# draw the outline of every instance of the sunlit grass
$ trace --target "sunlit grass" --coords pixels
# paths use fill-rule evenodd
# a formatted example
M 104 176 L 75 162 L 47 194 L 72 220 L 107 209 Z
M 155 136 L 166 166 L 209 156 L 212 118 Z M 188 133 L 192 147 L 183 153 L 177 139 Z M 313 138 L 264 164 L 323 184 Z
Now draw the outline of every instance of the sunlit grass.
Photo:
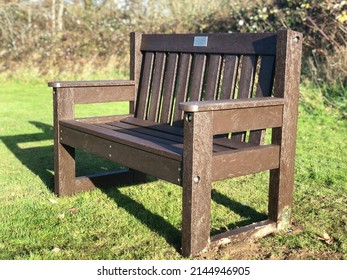
M 0 92 L 0 259 L 180 259 L 181 200 L 182 188 L 160 180 L 141 185 L 119 188 L 99 189 L 69 197 L 56 198 L 53 193 L 52 91 L 42 82 L 21 82 L 3 80 Z M 260 241 L 265 250 L 284 259 L 286 250 L 306 250 L 307 258 L 318 259 L 327 251 L 337 258 L 347 258 L 347 215 L 346 211 L 347 169 L 347 122 L 334 112 L 329 112 L 311 97 L 309 107 L 306 102 L 301 106 L 298 131 L 294 209 L 294 225 L 302 230 L 273 235 Z M 212 233 L 218 232 L 267 218 L 267 173 L 263 173 L 214 183 L 212 195 Z M 113 163 L 78 152 L 78 174 L 108 171 L 118 167 Z M 101 113 L 106 115 L 124 113 L 128 108 L 126 103 L 78 107 L 77 114 L 83 116 Z M 321 239 L 325 232 L 333 239 L 330 244 Z M 304 96 L 316 90 L 307 86 L 302 89 Z M 223 255 L 219 258 L 233 258 L 228 255 Z

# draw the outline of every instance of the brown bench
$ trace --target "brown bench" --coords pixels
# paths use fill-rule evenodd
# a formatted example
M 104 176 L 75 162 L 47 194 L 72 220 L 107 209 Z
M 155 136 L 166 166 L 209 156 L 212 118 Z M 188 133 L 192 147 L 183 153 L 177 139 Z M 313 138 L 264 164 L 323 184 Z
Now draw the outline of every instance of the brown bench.
M 198 254 L 212 244 L 218 244 L 240 236 L 261 236 L 288 226 L 291 222 L 294 175 L 294 167 L 302 38 L 302 34 L 289 30 L 281 30 L 276 33 L 250 34 L 202 34 L 166 35 L 131 33 L 131 43 L 130 81 L 97 81 L 51 82 L 54 94 L 55 160 L 55 191 L 57 195 L 68 195 L 106 185 L 131 184 L 144 182 L 148 174 L 183 187 L 182 230 L 182 254 L 186 256 Z M 268 213 L 267 220 L 210 237 L 210 216 L 211 182 L 257 172 L 270 170 Z M 75 148 L 82 149 L 130 168 L 117 172 L 85 177 L 75 177 Z M 74 119 L 74 105 L 84 103 L 110 102 L 129 101 L 129 115 L 104 116 Z M 264 133 L 267 128 L 272 129 L 271 144 L 264 144 Z

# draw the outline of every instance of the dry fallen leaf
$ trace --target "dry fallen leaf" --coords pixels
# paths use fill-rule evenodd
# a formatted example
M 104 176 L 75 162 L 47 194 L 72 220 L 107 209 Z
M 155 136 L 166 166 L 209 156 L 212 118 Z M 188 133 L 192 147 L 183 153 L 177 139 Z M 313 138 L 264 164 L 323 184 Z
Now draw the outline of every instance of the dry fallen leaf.
M 57 200 L 53 199 L 49 199 L 49 201 L 53 204 L 57 204 L 59 202 Z
M 53 249 L 52 248 L 52 252 L 57 253 L 58 253 L 62 250 L 60 248 L 56 247 Z
M 69 212 L 73 214 L 78 213 L 79 210 L 77 208 L 73 207 L 74 208 L 70 208 L 69 211 Z

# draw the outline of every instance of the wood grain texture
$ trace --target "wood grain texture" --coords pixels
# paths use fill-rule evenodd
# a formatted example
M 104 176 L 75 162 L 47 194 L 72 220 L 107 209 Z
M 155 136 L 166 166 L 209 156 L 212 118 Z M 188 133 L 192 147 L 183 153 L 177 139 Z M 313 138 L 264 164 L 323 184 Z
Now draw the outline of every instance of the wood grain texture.
M 283 106 L 278 106 L 261 107 L 251 108 L 242 108 L 233 110 L 213 111 L 213 134 L 219 134 L 231 132 L 237 132 L 245 130 L 250 130 L 267 128 L 280 127 L 282 123 Z M 233 139 L 237 141 L 240 139 Z M 234 138 L 234 135 L 231 137 Z
M 171 52 L 194 53 L 210 53 L 219 54 L 223 53 L 228 54 L 245 54 L 274 55 L 276 51 L 276 33 L 231 33 L 225 34 L 219 33 L 221 34 L 144 34 L 141 47 L 141 51 L 160 51 Z M 194 36 L 208 36 L 208 42 L 207 47 L 194 47 Z
M 135 85 L 135 81 L 131 80 L 101 80 L 89 81 L 85 80 L 87 81 L 59 81 L 49 82 L 48 85 L 49 87 L 60 88 L 65 88 L 84 87 L 94 87 L 115 86 L 127 86 Z
M 150 120 L 151 121 L 158 121 L 158 117 L 159 113 L 161 98 L 164 72 L 166 60 L 166 54 L 161 52 L 157 53 L 156 52 L 155 59 L 153 73 L 152 83 L 150 97 L 149 103 L 150 102 L 148 114 L 146 119 Z
M 271 96 L 273 85 L 274 75 L 275 57 L 273 56 L 263 56 L 261 59 L 261 64 L 258 77 L 258 80 L 256 92 L 256 97 L 267 97 Z M 265 130 L 257 130 L 255 131 L 251 131 L 249 137 L 249 142 L 252 143 L 259 145 L 264 143 L 265 135 Z
M 177 90 L 176 99 L 174 112 L 173 119 L 173 125 L 176 126 L 179 122 L 180 124 L 183 117 L 184 112 L 180 110 L 179 106 L 180 102 L 185 102 L 187 98 L 188 87 L 189 83 L 189 76 L 191 68 L 192 56 L 189 54 L 184 53 L 180 55 L 179 66 L 177 77 L 177 81 L 176 92 Z
M 276 145 L 265 145 L 263 146 L 258 146 L 236 150 L 231 150 L 222 152 L 214 153 L 212 160 L 212 180 L 217 181 L 223 179 L 236 177 L 268 170 L 278 168 L 279 164 L 280 151 L 280 147 Z
M 207 71 L 207 76 L 206 89 L 205 96 L 204 100 L 216 100 L 217 98 L 217 94 L 219 86 L 220 73 L 221 67 L 222 58 L 221 55 L 210 55 L 209 58 L 209 63 Z
M 278 35 L 275 72 L 276 74 L 274 89 L 274 96 L 286 99 L 283 111 L 283 123 L 282 128 L 274 129 L 272 135 L 272 143 L 281 146 L 280 155 L 281 153 L 280 164 L 278 169 L 271 170 L 270 175 L 269 206 L 269 219 L 276 221 L 279 228 L 285 228 L 291 223 L 294 180 L 294 171 L 297 124 L 300 74 L 302 45 L 302 34 L 288 30 L 279 30 Z
M 186 112 L 212 111 L 216 111 L 236 109 L 249 108 L 262 107 L 284 105 L 284 98 L 275 98 L 269 97 L 267 98 L 254 98 L 250 99 L 244 98 L 245 99 L 227 100 L 206 101 L 190 102 L 183 102 L 179 104 L 180 109 Z
M 209 112 L 200 112 L 191 115 L 193 119 L 189 120 L 187 114 L 184 122 L 184 144 L 183 167 L 183 197 L 182 220 L 182 253 L 184 256 L 195 255 L 199 253 L 208 246 L 210 234 L 210 213 L 212 172 L 211 171 L 212 155 L 212 119 Z
M 72 147 L 61 143 L 61 133 L 60 120 L 70 120 L 74 118 L 74 101 L 73 90 L 69 88 L 56 88 L 53 90 L 54 122 L 54 190 L 56 195 L 60 196 L 73 193 L 74 192 L 75 174 L 75 149 Z
M 61 141 L 70 146 L 81 149 L 110 160 L 138 171 L 155 176 L 161 179 L 177 184 L 180 177 L 181 160 L 169 158 L 162 154 L 144 150 L 134 146 L 122 144 L 118 141 L 104 138 L 71 128 L 64 126 L 61 127 L 63 137 Z
M 159 155 L 177 160 L 182 160 L 182 149 L 168 145 L 166 145 L 149 140 L 146 140 L 139 137 L 122 133 L 105 128 L 98 125 L 92 124 L 83 123 L 75 121 L 61 121 L 60 124 L 61 128 L 63 126 L 82 133 L 94 135 L 98 137 L 125 145 L 129 145 L 135 148 Z
M 206 55 L 198 54 L 194 56 L 193 69 L 190 92 L 189 100 L 192 101 L 197 101 L 201 100 L 202 89 L 203 87 L 204 78 L 206 63 Z
M 135 115 L 136 117 L 141 119 L 145 119 L 147 115 L 148 104 L 149 100 L 150 90 L 152 77 L 154 58 L 154 53 L 152 52 L 147 52 L 144 56 L 142 68 L 142 74 L 140 78 L 140 86 L 138 92 L 136 110 Z
M 142 57 L 142 53 L 140 47 L 141 47 L 142 33 L 135 32 L 131 32 L 130 35 L 130 80 L 133 80 L 135 83 L 135 96 L 137 96 L 139 87 L 141 71 Z M 136 100 L 134 101 L 129 102 L 129 112 L 130 114 L 134 114 L 136 106 Z
M 160 123 L 163 123 L 170 124 L 171 118 L 171 114 L 173 107 L 175 84 L 176 80 L 176 76 L 178 61 L 178 57 L 179 57 L 177 53 L 170 53 L 168 56 L 167 69 L 165 73 L 163 94 L 162 107 L 160 118 Z
M 235 90 L 235 85 L 237 77 L 237 71 L 238 67 L 239 57 L 234 55 L 226 55 L 225 58 L 223 75 L 222 82 L 221 94 L 220 99 L 222 100 L 233 99 Z
M 74 87 L 70 89 L 73 90 L 75 104 L 102 103 L 110 102 L 131 101 L 135 101 L 135 85 L 120 85 L 118 86 L 114 86 L 92 87 Z

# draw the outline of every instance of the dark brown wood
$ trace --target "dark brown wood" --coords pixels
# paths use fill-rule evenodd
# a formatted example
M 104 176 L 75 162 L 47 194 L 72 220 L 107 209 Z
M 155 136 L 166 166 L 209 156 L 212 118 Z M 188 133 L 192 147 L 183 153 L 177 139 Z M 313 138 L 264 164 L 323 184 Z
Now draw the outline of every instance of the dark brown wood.
M 128 123 L 124 122 L 111 122 L 113 123 L 109 123 L 109 125 L 125 129 L 130 130 L 147 135 L 153 136 L 155 137 L 164 139 L 169 140 L 173 142 L 182 143 L 183 145 L 183 136 L 165 132 L 165 131 L 158 130 L 152 129 L 149 127 L 145 127 Z
M 69 89 L 73 91 L 74 99 L 75 104 L 102 103 L 110 102 L 129 101 L 135 101 L 135 85 L 118 85 L 120 86 L 88 87 L 76 87 Z
M 150 174 L 159 178 L 174 183 L 178 185 L 181 174 L 181 160 L 172 159 L 167 157 L 161 153 L 154 153 L 150 151 L 146 151 L 130 145 L 129 141 L 126 146 L 115 139 L 113 141 L 108 139 L 104 138 L 71 128 L 65 126 L 61 126 L 62 133 L 62 138 L 61 142 L 67 145 L 77 148 L 82 149 L 99 156 L 103 157 L 120 164 L 147 174 Z
M 152 75 L 153 70 L 154 54 L 153 52 L 148 52 L 144 55 L 144 59 L 142 74 L 140 80 L 140 87 L 138 91 L 137 104 L 135 115 L 137 118 L 144 119 L 146 118 L 147 114 L 150 90 Z
M 212 160 L 212 180 L 216 181 L 227 178 L 232 178 L 249 174 L 251 174 L 267 170 L 278 168 L 279 164 L 280 151 L 280 147 L 276 145 L 266 145 L 264 146 L 258 146 L 250 148 L 246 148 L 237 150 L 231 150 L 223 152 L 214 153 Z
M 142 55 L 141 48 L 140 50 L 141 44 L 142 34 L 137 32 L 131 32 L 130 35 L 130 80 L 133 80 L 135 84 L 135 95 L 138 91 L 138 89 L 140 80 L 141 70 Z M 129 112 L 130 114 L 134 114 L 136 106 L 136 102 L 134 101 L 130 101 L 129 104 Z
M 59 123 L 61 127 L 63 126 L 72 130 L 82 132 L 86 134 L 94 135 L 101 138 L 120 143 L 126 145 L 130 145 L 135 148 L 166 157 L 171 158 L 178 161 L 182 159 L 182 150 L 178 148 L 169 146 L 170 145 L 159 144 L 152 141 L 142 139 L 138 137 L 122 133 L 98 126 L 98 125 L 83 123 L 75 121 L 63 121 Z M 65 139 L 60 139 L 61 143 Z
M 153 74 L 152 85 L 151 90 L 149 110 L 148 114 L 147 119 L 151 121 L 156 121 L 158 120 L 159 110 L 160 106 L 164 72 L 165 67 L 166 55 L 165 53 L 159 52 L 160 53 L 156 53 Z
M 204 100 L 216 100 L 217 98 L 218 86 L 219 88 L 220 71 L 222 58 L 221 55 L 210 55 L 209 58 L 209 63 L 207 71 L 206 91 Z
M 231 99 L 234 97 L 236 78 L 237 80 L 237 73 L 239 57 L 234 55 L 226 55 L 225 58 L 223 75 L 221 93 L 220 99 L 222 100 Z
M 253 87 L 254 83 L 254 79 L 256 71 L 256 56 L 254 55 L 245 55 L 242 57 L 242 61 L 241 70 L 239 84 L 237 99 L 250 98 L 252 95 Z M 234 140 L 243 141 L 245 140 L 246 132 L 247 131 L 245 131 L 241 132 L 233 133 L 232 136 Z
M 201 100 L 201 95 L 203 86 L 205 69 L 206 65 L 206 55 L 198 54 L 194 56 L 194 57 L 192 78 L 190 92 L 189 100 L 192 101 L 197 101 Z
M 55 191 L 59 196 L 92 189 L 97 186 L 114 186 L 144 182 L 148 174 L 182 186 L 182 255 L 193 256 L 212 246 L 247 237 L 259 237 L 272 232 L 277 228 L 286 228 L 291 223 L 294 174 L 295 150 L 302 34 L 291 31 L 283 30 L 277 33 L 253 34 L 222 34 L 152 35 L 131 33 L 130 81 L 88 81 L 52 82 L 48 84 L 54 88 L 54 117 Z M 269 220 L 210 237 L 210 217 L 211 185 L 213 181 L 260 172 L 270 170 L 269 199 Z M 76 147 L 131 168 L 129 170 L 98 176 L 76 178 L 74 152 Z M 129 115 L 107 116 L 74 119 L 74 105 L 80 103 L 114 102 L 112 101 L 129 101 Z M 272 144 L 264 146 L 263 139 L 265 129 L 272 129 Z M 245 137 L 245 131 L 250 131 L 247 143 Z
M 180 103 L 180 109 L 186 112 L 211 111 L 215 111 L 235 109 L 249 108 L 262 107 L 284 105 L 284 98 L 275 98 L 269 97 L 267 98 L 258 98 L 248 99 L 226 100 L 209 101 L 191 102 L 184 102 Z
M 194 53 L 214 53 L 219 54 L 223 53 L 228 54 L 243 54 L 250 55 L 254 54 L 261 55 L 275 55 L 276 49 L 276 33 L 233 33 L 231 34 L 144 34 L 143 36 L 141 48 L 142 51 L 160 51 L 171 52 Z M 208 36 L 207 47 L 194 47 L 194 36 Z
M 154 130 L 161 131 L 171 134 L 181 136 L 183 136 L 183 128 L 176 127 L 170 126 L 163 124 L 159 124 L 155 122 L 146 121 L 136 118 L 128 118 L 121 121 L 123 122 L 136 125 Z
M 242 227 L 238 228 L 219 234 L 212 236 L 210 243 L 210 248 L 227 244 L 231 242 L 237 242 L 251 239 L 260 238 L 270 234 L 276 231 L 276 223 L 269 220 L 259 222 L 255 223 Z
M 186 114 L 184 124 L 184 144 L 183 167 L 183 197 L 182 220 L 182 254 L 185 256 L 196 255 L 209 246 L 208 245 L 210 234 L 210 212 L 212 175 L 211 171 L 212 155 L 212 124 L 211 112 L 200 112 L 192 115 Z
M 81 122 L 97 124 L 98 123 L 104 123 L 118 121 L 131 117 L 133 117 L 133 115 L 128 114 L 125 114 L 121 115 L 117 115 L 103 116 L 89 117 L 81 118 L 77 118 L 74 120 Z
M 98 80 L 94 81 L 59 81 L 49 82 L 48 85 L 49 87 L 58 88 L 73 88 L 78 87 L 76 88 L 87 87 L 100 87 L 127 86 L 131 86 L 135 84 L 135 81 L 127 80 Z
M 289 30 L 279 30 L 278 37 L 276 57 L 276 66 L 275 70 L 276 74 L 274 89 L 274 96 L 284 98 L 286 102 L 283 111 L 283 124 L 281 128 L 273 129 L 272 138 L 272 143 L 281 146 L 280 154 L 281 155 L 279 168 L 270 171 L 269 200 L 269 219 L 277 223 L 278 228 L 285 228 L 290 225 L 292 217 L 292 209 L 294 178 L 294 171 L 297 125 L 300 73 L 302 45 L 302 34 Z
M 178 54 L 176 53 L 170 53 L 168 56 L 167 69 L 165 75 L 165 81 L 163 93 L 162 110 L 161 109 L 160 122 L 163 123 L 170 124 L 171 118 L 171 113 L 173 105 L 174 97 L 174 93 L 176 78 L 177 67 L 178 61 Z
M 283 106 L 278 106 L 261 107 L 251 108 L 244 108 L 232 110 L 213 111 L 213 130 L 214 134 L 221 134 L 231 132 L 237 132 L 245 130 L 250 130 L 268 128 L 280 127 L 282 123 Z M 233 139 L 238 141 L 239 139 Z M 232 140 L 234 136 L 233 134 Z
M 256 94 L 256 97 L 267 97 L 271 96 L 273 84 L 274 75 L 275 57 L 273 56 L 263 56 L 261 59 L 261 64 L 259 72 L 258 79 Z M 252 143 L 259 145 L 264 143 L 265 135 L 265 130 L 258 130 L 254 131 L 251 131 L 250 134 L 249 138 L 249 142 Z
M 71 120 L 74 116 L 74 100 L 73 91 L 68 88 L 55 88 L 53 91 L 54 119 L 54 190 L 56 195 L 60 196 L 74 192 L 75 170 L 75 148 L 65 145 L 61 143 L 61 128 L 59 124 L 60 120 Z
M 183 111 L 180 110 L 179 106 L 180 102 L 185 102 L 187 98 L 188 87 L 189 83 L 189 75 L 191 67 L 192 56 L 189 54 L 185 54 L 185 53 L 180 55 L 179 66 L 177 77 L 177 91 L 173 121 L 173 126 L 177 126 L 178 122 L 180 125 L 182 118 L 183 120 Z

